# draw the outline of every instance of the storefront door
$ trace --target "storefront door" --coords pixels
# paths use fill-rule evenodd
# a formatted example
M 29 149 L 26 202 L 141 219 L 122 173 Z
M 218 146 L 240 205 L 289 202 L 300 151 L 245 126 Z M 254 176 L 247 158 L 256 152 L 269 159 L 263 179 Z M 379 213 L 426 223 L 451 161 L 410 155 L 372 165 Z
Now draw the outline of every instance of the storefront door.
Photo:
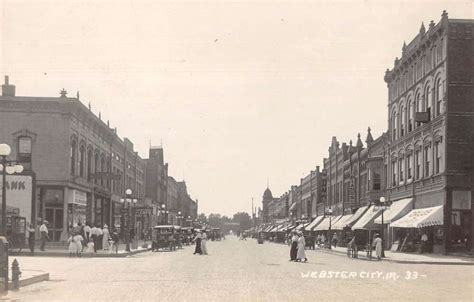
M 64 210 L 61 208 L 50 208 L 46 207 L 45 210 L 45 217 L 46 219 L 49 223 L 48 233 L 49 233 L 50 240 L 55 241 L 59 241 L 61 236 L 61 232 L 63 231 L 63 222 Z

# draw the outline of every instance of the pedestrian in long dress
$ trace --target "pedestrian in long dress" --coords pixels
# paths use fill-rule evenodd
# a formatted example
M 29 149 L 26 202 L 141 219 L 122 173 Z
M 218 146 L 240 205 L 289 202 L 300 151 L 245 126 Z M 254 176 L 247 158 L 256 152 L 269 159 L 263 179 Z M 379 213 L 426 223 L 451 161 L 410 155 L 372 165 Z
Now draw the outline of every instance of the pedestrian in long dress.
M 208 255 L 207 248 L 207 235 L 205 231 L 204 231 L 202 235 L 202 239 L 201 244 L 202 254 L 204 255 Z
M 377 257 L 377 260 L 381 260 L 382 254 L 382 239 L 381 239 L 379 234 L 376 234 L 373 243 L 373 247 L 374 245 Z
M 88 222 L 87 221 L 83 229 L 83 239 L 84 237 L 83 244 L 83 249 L 86 248 L 90 238 L 91 233 L 91 229 Z
M 69 246 L 68 251 L 69 249 L 69 255 L 70 257 L 74 257 L 77 253 L 77 245 L 74 239 L 75 234 L 71 234 L 69 238 L 68 239 Z
M 79 233 L 73 237 L 73 238 L 76 245 L 76 254 L 79 258 L 82 254 L 82 241 L 84 240 L 83 236 Z
M 104 250 L 109 250 L 109 246 L 110 236 L 109 230 L 107 224 L 105 224 L 103 229 L 102 232 L 102 246 Z
M 198 230 L 197 233 L 194 239 L 195 243 L 195 249 L 194 254 L 202 254 L 201 244 L 202 238 L 201 234 Z
M 305 246 L 306 244 L 304 236 L 302 232 L 301 231 L 298 233 L 297 248 L 297 261 L 302 261 L 307 262 L 307 259 L 305 251 Z
M 291 240 L 290 257 L 290 261 L 296 261 L 297 257 L 298 243 L 298 237 L 296 233 L 297 232 L 293 232 L 293 234 Z

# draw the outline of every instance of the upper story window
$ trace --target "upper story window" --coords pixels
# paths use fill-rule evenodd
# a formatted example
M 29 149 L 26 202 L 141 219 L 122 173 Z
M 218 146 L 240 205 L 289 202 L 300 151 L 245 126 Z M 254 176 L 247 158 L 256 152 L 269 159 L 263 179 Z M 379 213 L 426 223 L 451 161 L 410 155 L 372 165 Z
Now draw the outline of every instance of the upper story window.
M 401 156 L 398 161 L 399 163 L 399 181 L 402 182 L 404 181 L 404 170 L 405 172 L 404 164 L 404 160 L 402 156 Z
M 76 172 L 76 166 L 77 148 L 77 144 L 76 140 L 72 140 L 70 148 L 70 174 L 73 176 L 75 176 Z
M 415 103 L 416 108 L 416 112 L 423 112 L 423 110 L 422 97 L 420 92 L 418 92 L 416 96 L 416 105 Z M 420 121 L 419 123 L 418 121 L 416 124 L 417 127 L 421 125 Z
M 78 162 L 79 168 L 79 175 L 80 177 L 84 177 L 85 175 L 85 156 L 86 158 L 85 151 L 86 153 L 85 148 L 82 144 L 79 150 L 79 164 Z
M 28 136 L 22 136 L 18 138 L 18 153 L 17 157 L 19 162 L 23 166 L 25 170 L 31 170 L 32 150 L 32 138 Z
M 407 180 L 410 180 L 412 177 L 413 165 L 412 158 L 412 154 L 408 153 L 406 156 L 407 175 Z
M 438 79 L 436 86 L 436 112 L 437 116 L 441 114 L 442 108 L 442 106 L 441 108 L 444 93 L 443 88 L 443 84 L 441 80 L 442 79 Z
M 432 164 L 431 155 L 432 157 L 431 150 L 431 145 L 429 144 L 424 147 L 424 177 L 429 177 L 431 174 Z
M 397 119 L 398 121 L 398 116 L 396 111 L 393 111 L 392 116 L 392 140 L 396 140 L 397 138 L 397 132 L 398 124 Z
M 426 94 L 426 105 L 425 103 L 426 112 L 428 113 L 428 117 L 430 121 L 432 118 L 432 109 L 431 111 L 433 99 L 432 94 L 432 90 L 430 86 L 427 86 L 425 96 Z
M 401 136 L 405 135 L 405 127 L 406 115 L 406 111 L 404 107 L 402 106 L 400 109 L 400 117 L 401 115 L 400 124 L 400 134 Z
M 420 179 L 421 175 L 421 154 L 420 149 L 416 149 L 415 151 L 415 155 L 414 159 L 415 163 L 415 178 L 416 180 Z
M 413 101 L 410 99 L 408 102 L 408 132 L 411 132 L 413 130 L 414 124 L 414 110 Z
M 393 160 L 391 164 L 392 176 L 392 187 L 395 187 L 397 184 L 397 163 L 396 159 L 394 160 Z
M 434 172 L 435 174 L 439 174 L 441 171 L 442 158 L 442 154 L 441 139 L 440 139 L 435 142 L 434 147 L 435 156 L 434 161 L 435 159 L 434 166 Z

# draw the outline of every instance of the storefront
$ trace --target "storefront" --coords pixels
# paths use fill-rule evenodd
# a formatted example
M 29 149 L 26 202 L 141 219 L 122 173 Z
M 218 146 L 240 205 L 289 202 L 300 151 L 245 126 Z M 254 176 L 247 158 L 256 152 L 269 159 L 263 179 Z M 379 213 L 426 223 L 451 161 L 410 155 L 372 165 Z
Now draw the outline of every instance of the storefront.
M 61 241 L 61 235 L 66 228 L 68 224 L 64 225 L 64 219 L 65 215 L 64 210 L 65 200 L 64 195 L 65 189 L 64 187 L 48 186 L 43 186 L 38 188 L 38 215 L 39 221 L 47 220 L 49 223 L 48 228 L 50 240 L 55 241 Z
M 444 253 L 444 228 L 443 224 L 444 218 L 444 210 L 442 205 L 433 207 L 413 210 L 403 217 L 390 224 L 390 227 L 394 229 L 393 234 L 395 240 L 391 251 L 410 252 L 423 252 Z
M 153 207 L 148 207 L 142 206 L 144 207 L 135 207 L 134 210 L 134 215 L 135 229 L 136 239 L 141 240 L 143 240 L 151 228 L 152 228 L 151 221 L 153 211 Z
M 87 197 L 87 193 L 83 191 L 75 189 L 68 190 L 68 212 L 67 219 L 69 227 L 76 227 L 79 223 L 83 225 L 86 223 L 86 217 Z

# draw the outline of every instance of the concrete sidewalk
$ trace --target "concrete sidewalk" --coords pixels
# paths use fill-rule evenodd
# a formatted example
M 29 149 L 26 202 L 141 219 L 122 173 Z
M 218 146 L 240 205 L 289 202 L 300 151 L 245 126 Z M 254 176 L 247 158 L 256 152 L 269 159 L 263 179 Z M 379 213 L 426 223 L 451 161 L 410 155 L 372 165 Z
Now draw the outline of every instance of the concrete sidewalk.
M 119 243 L 118 248 L 118 252 L 114 252 L 102 250 L 98 250 L 97 253 L 90 254 L 86 253 L 86 247 L 82 253 L 81 257 L 85 258 L 92 257 L 125 257 L 139 253 L 145 252 L 151 250 L 151 242 L 147 240 L 148 247 L 142 247 L 145 242 L 143 241 L 138 241 L 137 248 L 132 250 L 132 246 L 130 243 L 130 252 L 126 251 L 126 243 Z M 34 255 L 32 255 L 28 248 L 25 247 L 21 252 L 15 251 L 10 252 L 10 256 L 35 256 L 58 257 L 69 257 L 69 251 L 67 246 L 50 246 L 46 245 L 45 251 L 41 251 L 38 247 L 35 247 L 35 251 Z
M 422 264 L 432 264 L 455 265 L 474 265 L 474 258 L 470 257 L 465 257 L 445 255 L 433 254 L 423 254 L 405 253 L 397 252 L 385 251 L 385 257 L 381 260 L 386 261 L 397 263 Z M 333 249 L 321 248 L 317 248 L 316 251 L 327 253 L 331 253 L 347 257 L 347 249 L 344 247 L 331 248 Z M 358 254 L 359 259 L 369 260 L 366 251 L 359 251 Z M 372 251 L 372 261 L 377 261 L 375 251 Z

